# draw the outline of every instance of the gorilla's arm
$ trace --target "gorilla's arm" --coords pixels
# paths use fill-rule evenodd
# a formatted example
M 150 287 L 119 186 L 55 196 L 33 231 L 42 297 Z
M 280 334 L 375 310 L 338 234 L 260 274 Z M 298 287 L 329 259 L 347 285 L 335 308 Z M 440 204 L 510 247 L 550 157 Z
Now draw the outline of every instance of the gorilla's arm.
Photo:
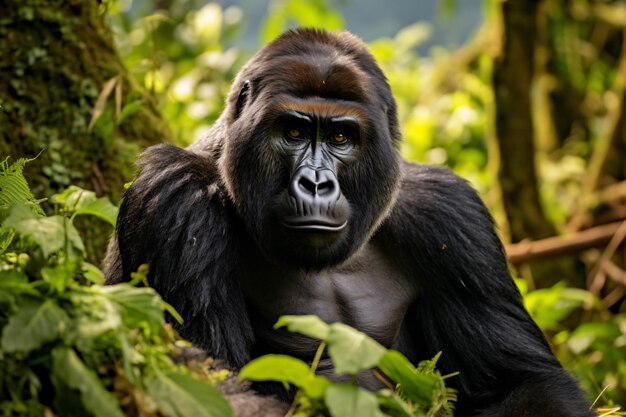
M 416 166 L 406 164 L 399 200 L 380 234 L 402 257 L 403 268 L 418 280 L 419 296 L 406 315 L 404 324 L 413 346 L 417 347 L 422 357 L 411 357 L 415 361 L 430 358 L 439 351 L 443 352 L 439 365 L 445 373 L 459 371 L 460 375 L 449 380 L 466 395 L 459 398 L 458 416 L 466 415 L 464 410 L 483 410 L 477 416 L 591 416 L 577 384 L 560 366 L 540 330 L 525 311 L 518 291 L 509 275 L 502 246 L 494 230 L 492 219 L 477 195 L 465 181 L 442 168 Z
M 215 165 L 208 159 L 172 145 L 157 145 L 146 150 L 139 161 L 140 173 L 126 192 L 119 213 L 116 232 L 104 265 L 108 283 L 126 281 L 141 264 L 147 263 L 150 267 L 149 282 L 187 321 L 179 327 L 180 333 L 196 345 L 204 348 L 214 355 L 224 359 L 239 367 L 249 360 L 249 351 L 252 335 L 238 281 L 230 277 L 236 276 L 239 228 L 231 207 L 217 185 L 218 174 Z

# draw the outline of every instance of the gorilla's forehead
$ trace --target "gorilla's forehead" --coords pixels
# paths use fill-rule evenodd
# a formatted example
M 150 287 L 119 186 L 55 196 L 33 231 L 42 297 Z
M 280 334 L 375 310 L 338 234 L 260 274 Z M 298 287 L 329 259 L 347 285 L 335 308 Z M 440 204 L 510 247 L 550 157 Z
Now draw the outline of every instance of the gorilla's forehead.
M 255 84 L 262 90 L 269 87 L 273 94 L 281 93 L 299 97 L 315 96 L 371 104 L 373 98 L 368 92 L 372 89 L 369 85 L 371 79 L 348 57 L 339 55 L 335 53 L 329 54 L 319 53 L 312 55 L 292 55 L 277 57 L 264 63 L 254 78 Z

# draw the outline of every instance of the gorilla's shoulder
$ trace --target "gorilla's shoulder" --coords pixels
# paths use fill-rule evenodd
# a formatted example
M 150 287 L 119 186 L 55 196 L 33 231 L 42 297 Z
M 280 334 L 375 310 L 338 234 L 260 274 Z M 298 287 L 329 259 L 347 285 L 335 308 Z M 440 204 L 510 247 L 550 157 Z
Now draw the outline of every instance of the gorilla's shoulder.
M 475 191 L 467 181 L 454 173 L 449 169 L 444 167 L 403 162 L 402 169 L 402 176 L 400 196 L 400 200 L 410 200 L 416 198 L 437 198 L 454 197 L 463 199 L 466 198 L 474 199 L 477 195 Z
M 416 164 L 404 162 L 402 166 L 402 177 L 400 189 L 396 204 L 390 214 L 389 223 L 397 225 L 401 224 L 405 226 L 407 221 L 414 223 L 446 223 L 452 221 L 467 224 L 483 224 L 487 226 L 491 224 L 491 217 L 478 194 L 466 180 L 460 177 L 447 168 L 436 166 Z
M 146 149 L 141 156 L 138 162 L 142 174 L 146 172 L 153 174 L 163 173 L 168 175 L 175 174 L 184 174 L 193 176 L 194 179 L 203 179 L 210 182 L 215 181 L 218 177 L 217 167 L 214 161 L 204 155 L 197 153 L 169 144 L 159 144 Z
M 148 148 L 143 152 L 137 163 L 140 169 L 137 177 L 131 187 L 133 191 L 141 193 L 149 193 L 159 190 L 159 194 L 165 193 L 171 195 L 182 188 L 197 187 L 210 187 L 214 189 L 218 188 L 219 175 L 216 163 L 206 156 L 169 144 L 160 144 Z

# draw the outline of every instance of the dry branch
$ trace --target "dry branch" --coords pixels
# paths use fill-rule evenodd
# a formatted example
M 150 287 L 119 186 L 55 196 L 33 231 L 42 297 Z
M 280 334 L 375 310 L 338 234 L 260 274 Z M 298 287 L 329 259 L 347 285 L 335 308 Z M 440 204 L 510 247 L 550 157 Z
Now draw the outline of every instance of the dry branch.
M 523 241 L 519 243 L 507 245 L 506 248 L 507 258 L 511 264 L 516 265 L 532 261 L 554 258 L 565 255 L 570 255 L 579 253 L 588 249 L 605 246 L 609 243 L 623 222 L 617 222 L 594 227 L 586 230 L 564 235 L 557 236 L 535 241 Z

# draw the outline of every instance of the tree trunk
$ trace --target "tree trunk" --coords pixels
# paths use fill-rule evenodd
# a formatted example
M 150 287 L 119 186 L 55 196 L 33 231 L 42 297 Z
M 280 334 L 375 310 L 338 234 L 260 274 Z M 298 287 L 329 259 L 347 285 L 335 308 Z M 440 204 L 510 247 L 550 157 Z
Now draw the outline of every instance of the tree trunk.
M 546 219 L 539 198 L 535 168 L 535 150 L 530 101 L 530 92 L 533 75 L 537 4 L 537 0 L 510 0 L 502 2 L 502 13 L 504 29 L 504 42 L 500 56 L 496 57 L 494 65 L 494 86 L 496 106 L 496 130 L 498 138 L 500 157 L 498 176 L 502 190 L 505 209 L 510 229 L 511 241 L 517 242 L 526 238 L 537 239 L 543 238 L 556 234 L 553 225 Z
M 537 240 L 556 235 L 556 229 L 546 217 L 541 204 L 538 189 L 536 171 L 534 133 L 530 94 L 533 81 L 537 23 L 538 0 L 504 0 L 502 4 L 503 44 L 500 54 L 495 58 L 493 78 L 496 110 L 496 134 L 498 138 L 499 162 L 498 177 L 502 192 L 502 196 L 512 242 L 518 242 L 526 239 Z M 522 267 L 519 271 L 530 283 L 544 288 L 564 279 L 573 285 L 584 285 L 584 276 L 578 273 L 575 261 L 567 258 L 553 261 L 535 262 L 528 267 Z
M 132 178 L 134 161 L 141 148 L 150 144 L 170 140 L 171 134 L 149 96 L 129 77 L 115 48 L 109 31 L 103 21 L 104 6 L 95 0 L 4 0 L 0 20 L 0 142 L 0 158 L 39 157 L 27 167 L 26 173 L 36 196 L 47 197 L 72 183 L 118 199 L 123 189 L 123 184 Z M 106 101 L 101 100 L 101 115 L 93 127 L 89 126 L 97 101 L 107 81 L 117 76 L 117 88 L 111 88 Z

